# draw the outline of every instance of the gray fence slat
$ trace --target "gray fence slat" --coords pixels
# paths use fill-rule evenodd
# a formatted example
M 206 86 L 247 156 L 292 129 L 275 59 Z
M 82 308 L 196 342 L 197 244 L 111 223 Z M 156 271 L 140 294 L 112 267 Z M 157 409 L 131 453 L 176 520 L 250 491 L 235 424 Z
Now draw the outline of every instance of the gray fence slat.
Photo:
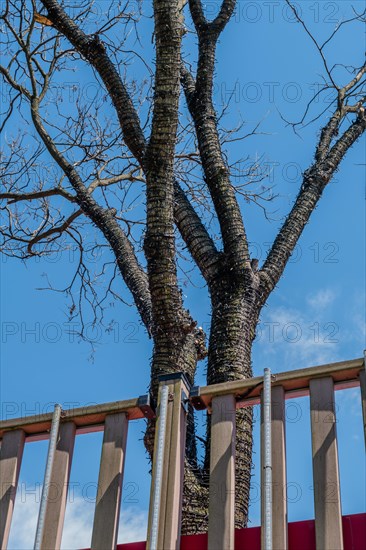
M 23 454 L 25 439 L 25 433 L 21 430 L 13 430 L 15 431 L 6 432 L 2 440 L 0 455 L 0 477 L 1 481 L 0 486 L 0 546 L 2 550 L 6 550 L 7 546 L 11 523 L 21 463 Z
M 73 422 L 67 422 L 60 425 L 59 436 L 53 462 L 49 492 L 49 498 L 47 504 L 45 518 L 44 529 L 42 537 L 41 547 L 45 549 L 53 549 L 57 550 L 60 548 L 65 514 L 67 493 L 75 439 L 76 427 Z
M 123 474 L 125 458 L 128 427 L 128 419 L 125 413 L 110 414 L 106 417 L 99 474 L 97 495 L 92 538 L 91 546 L 92 550 L 114 550 L 117 542 L 119 515 L 122 489 Z
M 235 446 L 236 424 L 236 403 L 234 395 L 223 395 L 225 396 L 214 397 L 212 401 L 211 430 L 210 480 L 209 498 L 208 550 L 214 550 L 220 549 L 234 550 L 235 502 Z
M 286 484 L 287 480 L 286 475 L 286 457 L 285 434 L 285 394 L 283 386 L 272 387 L 272 480 L 273 484 L 272 493 L 273 502 L 272 506 L 273 518 L 273 550 L 287 550 L 288 546 L 287 504 Z
M 310 380 L 310 398 L 313 466 L 316 542 L 317 549 L 338 550 L 343 550 L 343 541 L 338 462 L 338 455 L 336 433 L 336 423 L 334 403 L 334 386 L 332 377 L 324 377 Z

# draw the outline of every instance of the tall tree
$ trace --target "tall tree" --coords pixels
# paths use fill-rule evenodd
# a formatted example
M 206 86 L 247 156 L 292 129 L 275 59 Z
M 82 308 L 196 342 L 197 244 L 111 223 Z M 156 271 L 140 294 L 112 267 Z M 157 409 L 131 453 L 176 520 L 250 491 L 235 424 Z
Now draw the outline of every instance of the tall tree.
M 200 0 L 153 0 L 153 27 L 150 34 L 155 47 L 155 70 L 153 74 L 153 95 L 143 82 L 130 82 L 127 75 L 130 53 L 123 47 L 132 26 L 139 30 L 139 15 L 131 11 L 129 2 L 101 3 L 102 11 L 96 20 L 93 1 L 85 0 L 75 7 L 72 2 L 53 0 L 5 0 L 2 15 L 4 62 L 0 69 L 8 100 L 1 127 L 4 137 L 1 160 L 3 181 L 2 253 L 23 259 L 49 254 L 75 243 L 81 255 L 77 271 L 66 291 L 73 299 L 69 315 L 82 314 L 78 307 L 84 295 L 99 318 L 106 295 L 118 296 L 112 284 L 121 277 L 131 294 L 142 321 L 154 343 L 151 370 L 151 392 L 156 397 L 158 375 L 173 371 L 184 371 L 193 384 L 198 361 L 207 357 L 207 384 L 252 377 L 251 352 L 260 312 L 277 284 L 300 237 L 323 193 L 345 156 L 365 130 L 365 66 L 352 68 L 350 80 L 339 85 L 326 60 L 325 49 L 336 30 L 326 42 L 320 45 L 289 0 L 284 1 L 315 45 L 324 64 L 325 76 L 323 90 L 334 90 L 334 99 L 322 125 L 311 166 L 304 173 L 299 193 L 261 267 L 251 255 L 238 195 L 244 191 L 233 184 L 233 176 L 221 138 L 213 91 L 217 43 L 234 13 L 236 0 L 217 2 L 215 17 L 209 19 Z M 190 410 L 185 475 L 183 531 L 204 530 L 207 524 L 207 483 L 210 433 L 207 428 L 204 463 L 198 461 L 194 417 Z M 211 323 L 207 350 L 205 333 L 185 306 L 178 276 L 178 263 L 181 240 L 206 283 L 211 301 Z M 237 411 L 236 524 L 241 527 L 247 523 L 252 449 L 252 416 L 249 408 Z M 105 297 L 99 297 L 85 262 L 88 223 L 97 227 L 104 241 L 95 241 L 93 249 L 108 246 L 114 256 L 112 281 L 106 285 Z M 75 96 L 68 107 L 49 99 L 71 69 L 90 73 L 104 93 L 93 99 Z M 193 70 L 185 60 L 186 24 L 198 41 L 198 58 Z M 16 111 L 23 119 L 27 130 L 16 133 L 10 126 Z M 153 452 L 153 423 L 147 429 L 145 441 L 149 453 Z M 246 197 L 257 202 L 272 198 L 260 192 Z M 348 23 L 364 21 L 364 14 L 355 16 Z M 146 208 L 132 207 L 142 197 Z M 212 227 L 218 227 L 219 239 L 212 238 Z M 186 107 L 179 109 L 182 89 Z M 80 300 L 73 298 L 77 280 Z

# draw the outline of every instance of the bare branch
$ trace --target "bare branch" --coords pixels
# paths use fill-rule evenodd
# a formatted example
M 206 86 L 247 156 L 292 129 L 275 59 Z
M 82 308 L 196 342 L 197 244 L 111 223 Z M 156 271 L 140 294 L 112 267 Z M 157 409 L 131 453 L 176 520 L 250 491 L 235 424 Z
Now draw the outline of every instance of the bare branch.
M 219 14 L 216 17 L 210 24 L 211 28 L 215 29 L 217 33 L 221 33 L 232 16 L 236 6 L 236 0 L 224 0 L 221 6 Z
M 347 152 L 366 130 L 366 120 L 365 111 L 362 107 L 356 120 L 352 123 L 325 157 L 319 158 L 311 168 L 305 172 L 303 184 L 293 207 L 276 238 L 260 273 L 262 297 L 263 304 L 270 293 L 278 282 L 295 247 L 326 186 L 331 180 Z
M 39 199 L 57 195 L 61 196 L 65 198 L 71 202 L 76 202 L 76 197 L 65 190 L 59 187 L 47 190 L 37 191 L 26 193 L 0 193 L 0 200 L 8 200 L 9 204 L 16 203 L 22 201 L 28 201 L 39 200 Z
M 360 106 L 358 118 L 353 123 L 343 134 L 330 151 L 325 160 L 327 172 L 331 171 L 332 175 L 338 168 L 346 153 L 361 136 L 366 128 L 366 113 L 364 108 Z
M 8 70 L 4 67 L 0 65 L 0 72 L 4 77 L 10 86 L 25 96 L 29 99 L 30 99 L 31 95 L 31 93 L 24 87 L 16 82 L 12 77 Z
M 89 192 L 93 192 L 96 188 L 101 187 L 106 187 L 124 181 L 128 181 L 132 182 L 137 181 L 145 182 L 145 178 L 143 177 L 141 172 L 136 176 L 134 175 L 138 169 L 136 168 L 128 173 L 124 173 L 108 178 L 98 178 L 94 180 L 88 187 Z
M 27 249 L 29 254 L 33 254 L 33 246 L 39 242 L 43 240 L 47 240 L 51 236 L 55 234 L 60 235 L 68 229 L 77 218 L 83 214 L 82 210 L 79 209 L 73 213 L 59 226 L 53 227 L 48 230 L 43 232 L 41 231 L 30 240 Z
M 195 89 L 193 93 L 193 78 L 185 64 L 181 65 L 181 80 L 189 110 L 194 122 L 202 164 L 206 180 L 219 222 L 224 246 L 224 251 L 229 261 L 237 272 L 242 272 L 250 267 L 248 245 L 242 217 L 235 193 L 230 181 L 230 175 L 223 154 L 217 127 L 217 117 L 213 104 L 212 93 L 216 43 L 219 35 L 213 35 L 206 31 L 201 34 L 199 45 L 199 57 Z
M 56 0 L 41 0 L 48 11 L 48 16 L 53 22 L 55 27 L 67 37 L 74 46 L 89 62 L 96 70 L 100 76 L 110 94 L 117 113 L 125 141 L 132 153 L 140 163 L 143 168 L 145 164 L 145 141 L 135 109 L 124 84 L 108 56 L 103 45 L 95 36 L 91 37 L 84 34 L 80 29 L 67 15 Z M 180 205 L 183 209 L 181 194 L 175 198 L 175 204 Z M 206 246 L 206 242 L 210 237 L 205 229 L 204 241 L 201 246 Z M 191 215 L 193 211 L 192 205 L 186 212 L 186 216 Z M 203 231 L 204 227 L 201 223 L 201 234 L 203 237 Z M 201 271 L 205 271 L 201 261 L 200 267 Z M 184 232 L 184 229 L 178 225 L 178 229 Z M 181 219 L 181 216 L 176 216 L 177 220 Z M 188 198 L 184 204 L 187 205 Z M 197 234 L 196 243 L 198 238 Z
M 327 42 L 323 46 L 319 46 L 318 42 L 310 31 L 302 18 L 300 17 L 296 8 L 291 2 L 290 0 L 285 0 L 288 5 L 294 14 L 296 19 L 302 26 L 307 34 L 315 45 L 323 61 L 324 67 L 331 82 L 335 89 L 339 89 L 334 80 L 330 70 L 323 50 L 324 46 Z
M 185 193 L 175 180 L 174 186 L 175 190 L 174 200 L 175 198 L 174 219 L 176 224 L 190 252 L 206 281 L 210 284 L 217 274 L 220 257 L 215 245 L 203 224 L 202 221 L 193 208 Z
M 151 332 L 152 325 L 151 314 L 151 303 L 146 274 L 138 262 L 132 245 L 110 211 L 102 208 L 92 197 L 80 178 L 76 170 L 59 151 L 51 137 L 46 131 L 39 114 L 39 102 L 35 98 L 31 103 L 31 114 L 34 125 L 49 153 L 65 174 L 76 192 L 77 202 L 82 210 L 102 232 L 115 254 L 117 262 L 124 280 L 134 298 L 137 308 L 148 331 Z
M 345 86 L 340 90 L 340 97 L 342 100 L 345 96 L 347 92 L 348 92 L 358 84 L 363 76 L 365 75 L 366 71 L 366 62 L 361 68 L 353 79 Z
M 115 67 L 107 54 L 105 46 L 100 40 L 98 34 L 91 36 L 86 35 L 66 13 L 56 0 L 41 0 L 48 13 L 48 17 L 53 23 L 56 29 L 62 33 L 96 70 L 102 79 L 109 93 L 118 115 L 125 142 L 133 154 L 142 166 L 145 147 L 145 141 L 138 116 L 126 88 L 121 79 Z
M 167 335 L 170 334 L 173 342 L 177 337 L 187 320 L 183 310 L 182 297 L 178 287 L 175 257 L 176 256 L 174 226 L 174 177 L 173 172 L 178 121 L 178 112 L 180 89 L 180 64 L 181 20 L 178 8 L 178 1 L 164 0 L 154 0 L 154 14 L 156 45 L 156 65 L 154 103 L 150 138 L 146 154 L 145 167 L 147 182 L 147 219 L 144 249 L 147 260 L 149 283 L 152 301 L 153 316 L 157 327 Z M 162 290 L 168 288 L 168 292 Z
M 358 113 L 365 101 L 365 97 L 363 97 L 354 105 L 349 105 L 347 102 L 348 96 L 348 92 L 352 92 L 361 80 L 366 71 L 366 63 L 350 82 L 338 91 L 337 109 L 329 121 L 322 130 L 315 157 L 317 161 L 323 160 L 329 151 L 332 141 L 338 134 L 339 128 L 345 116 L 349 113 Z
M 203 29 L 207 27 L 207 21 L 204 15 L 203 9 L 202 5 L 201 0 L 189 0 L 189 5 L 190 11 L 197 33 L 200 33 Z
M 209 29 L 219 34 L 223 31 L 226 25 L 230 19 L 234 11 L 236 4 L 236 0 L 224 0 L 221 5 L 220 10 L 218 14 L 212 22 L 208 22 L 204 14 L 201 0 L 189 0 L 189 4 L 191 16 L 198 34 L 200 35 Z

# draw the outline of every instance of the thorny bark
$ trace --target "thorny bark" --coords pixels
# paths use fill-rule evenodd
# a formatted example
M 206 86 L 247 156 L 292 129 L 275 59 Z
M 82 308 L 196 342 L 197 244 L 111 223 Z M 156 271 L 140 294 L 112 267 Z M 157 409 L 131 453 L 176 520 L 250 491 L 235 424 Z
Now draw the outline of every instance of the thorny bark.
M 337 107 L 322 131 L 317 145 L 313 164 L 304 174 L 303 183 L 293 207 L 278 234 L 262 268 L 258 271 L 249 254 L 244 222 L 220 143 L 217 119 L 212 94 L 217 42 L 234 12 L 236 0 L 224 0 L 216 18 L 211 22 L 207 20 L 200 0 L 189 0 L 189 8 L 198 38 L 198 60 L 196 76 L 192 75 L 182 61 L 182 6 L 186 3 L 179 0 L 154 0 L 156 64 L 151 135 L 146 139 L 131 97 L 105 45 L 98 35 L 87 35 L 67 14 L 58 0 L 41 0 L 49 22 L 96 71 L 111 99 L 126 145 L 142 170 L 146 183 L 147 220 L 144 247 L 147 269 L 146 273 L 139 263 L 132 243 L 111 209 L 102 207 L 93 196 L 94 187 L 85 185 L 77 169 L 60 151 L 45 128 L 40 112 L 41 99 L 32 71 L 33 58 L 28 50 L 27 60 L 32 86 L 30 91 L 15 80 L 8 68 L 0 66 L 0 72 L 8 85 L 29 101 L 32 121 L 43 143 L 72 186 L 74 195 L 59 187 L 51 190 L 1 193 L 0 198 L 15 202 L 44 199 L 57 195 L 79 207 L 56 232 L 62 233 L 81 213 L 97 226 L 113 251 L 122 277 L 131 293 L 142 320 L 154 342 L 151 370 L 151 389 L 156 398 L 158 375 L 174 371 L 184 371 L 193 384 L 197 362 L 206 356 L 205 336 L 184 305 L 177 278 L 176 247 L 174 229 L 176 225 L 194 261 L 206 282 L 210 293 L 212 318 L 208 351 L 207 383 L 211 384 L 252 376 L 251 351 L 260 311 L 281 277 L 289 258 L 321 196 L 347 152 L 366 129 L 364 98 L 351 106 L 349 98 L 365 73 L 365 67 L 361 68 L 354 79 L 342 88 L 337 88 L 338 100 Z M 183 89 L 196 134 L 203 173 L 220 228 L 223 247 L 219 251 L 184 190 L 174 176 L 174 160 L 179 108 L 180 84 Z M 193 414 L 189 415 L 183 513 L 183 532 L 204 531 L 207 527 L 207 486 L 209 467 L 209 425 L 207 429 L 206 452 L 203 467 L 198 464 Z M 247 523 L 252 449 L 252 418 L 249 408 L 237 412 L 236 525 L 240 527 Z M 30 239 L 27 250 L 31 252 L 33 244 L 54 234 L 49 231 Z M 148 451 L 152 452 L 153 425 L 149 426 L 145 440 Z M 336 139 L 343 123 L 348 125 Z M 353 122 L 348 123 L 348 116 L 353 116 Z

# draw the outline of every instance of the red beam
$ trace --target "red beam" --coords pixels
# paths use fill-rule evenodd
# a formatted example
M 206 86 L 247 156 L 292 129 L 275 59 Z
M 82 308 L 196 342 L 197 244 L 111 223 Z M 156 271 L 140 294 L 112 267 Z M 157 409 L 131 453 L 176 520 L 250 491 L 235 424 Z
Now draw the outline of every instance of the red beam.
M 343 516 L 342 520 L 344 541 L 344 550 L 366 550 L 366 513 L 362 514 Z M 316 550 L 315 541 L 315 524 L 314 520 L 307 520 L 305 521 L 289 523 L 288 527 L 289 543 L 289 550 Z M 235 537 L 235 544 L 236 548 L 248 548 L 251 550 L 260 550 L 260 526 L 251 528 L 236 530 Z M 181 550 L 207 550 L 207 534 L 181 536 Z M 146 542 L 138 542 L 117 545 L 117 550 L 146 550 Z

